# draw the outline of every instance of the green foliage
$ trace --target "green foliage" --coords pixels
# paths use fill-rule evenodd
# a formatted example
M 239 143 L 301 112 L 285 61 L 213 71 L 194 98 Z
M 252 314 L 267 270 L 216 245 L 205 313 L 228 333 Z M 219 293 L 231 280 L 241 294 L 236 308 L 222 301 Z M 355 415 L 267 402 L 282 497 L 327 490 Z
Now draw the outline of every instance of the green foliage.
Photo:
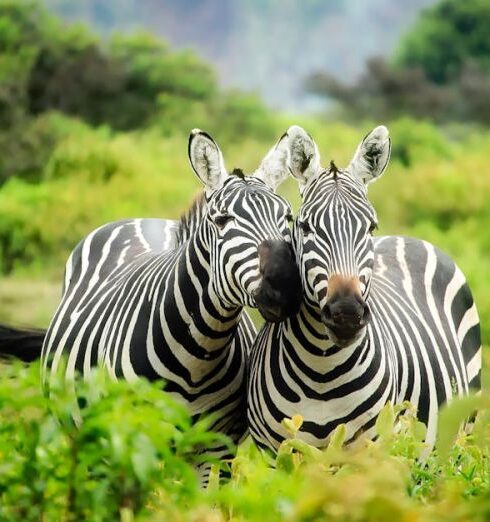
M 200 489 L 194 465 L 204 449 L 225 439 L 208 431 L 209 423 L 204 419 L 194 423 L 183 406 L 163 391 L 159 383 L 112 381 L 101 371 L 95 371 L 87 382 L 52 379 L 49 399 L 40 392 L 39 366 L 3 365 L 0 395 L 0 519 L 5 520 L 83 520 L 106 521 L 120 520 L 235 521 L 277 521 L 304 522 L 314 520 L 350 521 L 407 520 L 428 521 L 450 520 L 484 521 L 488 511 L 488 491 L 490 486 L 489 437 L 488 394 L 453 402 L 440 416 L 441 451 L 428 454 L 423 439 L 426 431 L 409 403 L 394 406 L 388 403 L 376 422 L 377 440 L 361 438 L 346 447 L 344 426 L 338 426 L 325 449 L 317 449 L 301 440 L 302 416 L 283 420 L 291 436 L 281 444 L 276 456 L 260 451 L 249 440 L 242 444 L 231 464 L 231 478 L 220 483 L 214 471 L 207 489 Z M 466 435 L 459 427 L 473 407 L 482 408 L 471 436 Z
M 211 445 L 224 442 L 223 437 L 208 432 L 208 420 L 193 421 L 184 406 L 163 392 L 161 383 L 151 385 L 142 379 L 132 384 L 110 381 L 104 372 L 94 372 L 88 382 L 76 382 L 76 393 L 72 382 L 55 379 L 52 383 L 49 400 L 40 393 L 39 367 L 35 365 L 28 369 L 17 366 L 2 368 L 3 378 L 0 387 L 0 519 L 5 520 L 132 520 L 135 515 L 149 513 L 149 506 L 169 515 L 178 507 L 192 506 L 199 497 L 199 483 L 193 464 L 203 459 L 202 451 Z M 78 411 L 78 427 L 73 422 L 73 411 Z
M 440 84 L 448 83 L 460 74 L 466 61 L 472 61 L 490 73 L 490 41 L 488 37 L 488 27 L 490 23 L 490 4 L 485 0 L 467 0 L 463 2 L 456 0 L 440 0 L 436 5 L 423 11 L 402 42 L 398 51 L 397 63 L 405 67 L 421 67 L 430 80 Z
M 77 126 L 75 122 L 71 122 L 55 114 L 46 113 L 34 119 L 23 118 L 7 131 L 0 133 L 0 149 L 2 153 L 0 157 L 0 185 L 9 178 L 14 176 L 32 182 L 41 182 L 41 173 L 56 146 L 69 129 L 74 132 L 81 126 Z
M 224 138 L 225 143 L 237 143 L 248 137 L 252 137 L 256 140 L 274 140 L 276 136 L 277 120 L 274 114 L 270 112 L 256 96 L 235 91 L 229 91 L 213 98 L 208 102 L 197 100 L 192 100 L 182 97 L 165 94 L 161 94 L 158 98 L 158 113 L 152 120 L 152 125 L 164 135 L 170 135 L 179 133 L 184 136 L 188 135 L 190 129 L 197 127 L 205 129 L 212 134 Z

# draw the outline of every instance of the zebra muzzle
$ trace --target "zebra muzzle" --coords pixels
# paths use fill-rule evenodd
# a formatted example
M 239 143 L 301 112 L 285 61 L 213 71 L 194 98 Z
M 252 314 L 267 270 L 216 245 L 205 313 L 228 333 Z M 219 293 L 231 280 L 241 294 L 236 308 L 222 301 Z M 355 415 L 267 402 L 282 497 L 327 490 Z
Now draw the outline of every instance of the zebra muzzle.
M 253 296 L 261 315 L 268 321 L 275 322 L 281 321 L 297 312 L 301 303 L 302 295 L 301 281 L 291 245 L 283 240 L 268 240 L 261 243 L 258 248 L 258 252 L 260 264 L 261 284 Z
M 328 301 L 322 310 L 322 320 L 332 334 L 333 340 L 345 344 L 357 337 L 360 332 L 368 323 L 371 316 L 369 307 L 360 296 L 350 296 L 334 297 Z

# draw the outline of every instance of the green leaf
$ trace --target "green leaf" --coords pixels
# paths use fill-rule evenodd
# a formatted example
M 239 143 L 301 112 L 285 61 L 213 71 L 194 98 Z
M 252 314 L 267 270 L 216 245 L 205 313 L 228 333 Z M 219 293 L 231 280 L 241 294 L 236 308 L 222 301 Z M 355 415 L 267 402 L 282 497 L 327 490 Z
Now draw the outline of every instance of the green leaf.
M 135 474 L 141 483 L 146 484 L 151 477 L 152 472 L 156 469 L 157 463 L 157 455 L 154 446 L 146 435 L 142 434 L 138 434 L 134 442 L 134 449 L 131 456 L 131 460 Z
M 463 423 L 475 412 L 480 409 L 488 408 L 490 404 L 488 396 L 476 395 L 465 396 L 454 400 L 449 404 L 444 406 L 440 412 L 438 421 L 437 440 L 436 446 L 438 450 L 439 455 L 442 460 L 446 459 L 451 447 L 453 444 Z
M 375 426 L 376 434 L 381 438 L 387 438 L 393 433 L 393 429 L 395 420 L 395 414 L 394 410 L 393 405 L 389 400 L 380 412 L 376 420 Z

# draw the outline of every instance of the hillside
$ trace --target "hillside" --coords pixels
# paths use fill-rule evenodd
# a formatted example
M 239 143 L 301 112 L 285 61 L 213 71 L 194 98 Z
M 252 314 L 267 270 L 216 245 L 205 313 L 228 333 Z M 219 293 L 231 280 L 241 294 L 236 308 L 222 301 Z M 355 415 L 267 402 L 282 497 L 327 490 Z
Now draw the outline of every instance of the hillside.
M 103 34 L 116 30 L 126 31 L 143 28 L 162 36 L 178 47 L 192 47 L 215 66 L 223 85 L 259 91 L 269 105 L 289 110 L 296 110 L 311 107 L 315 100 L 305 93 L 302 86 L 304 77 L 315 70 L 325 70 L 349 81 L 362 71 L 366 58 L 375 55 L 389 55 L 401 35 L 412 23 L 420 9 L 433 4 L 435 0 L 370 0 L 366 2 L 358 0 L 309 0 L 301 2 L 290 0 L 257 0 L 249 1 L 231 0 L 224 2 L 217 0 L 88 0 L 81 3 L 68 0 L 46 0 L 46 4 L 66 20 L 79 20 L 88 22 Z

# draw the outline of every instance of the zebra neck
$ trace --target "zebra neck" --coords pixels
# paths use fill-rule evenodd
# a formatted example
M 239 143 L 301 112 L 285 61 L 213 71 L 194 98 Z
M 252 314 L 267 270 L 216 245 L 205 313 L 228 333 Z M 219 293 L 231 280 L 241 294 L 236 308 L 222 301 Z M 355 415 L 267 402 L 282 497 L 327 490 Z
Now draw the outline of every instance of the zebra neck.
M 167 284 L 160 308 L 160 318 L 164 331 L 169 321 L 178 322 L 183 330 L 182 335 L 194 347 L 193 352 L 213 352 L 225 349 L 230 347 L 230 342 L 236 332 L 240 319 L 242 307 L 226 307 L 216 293 L 213 286 L 209 251 L 199 235 L 195 235 L 183 245 Z

